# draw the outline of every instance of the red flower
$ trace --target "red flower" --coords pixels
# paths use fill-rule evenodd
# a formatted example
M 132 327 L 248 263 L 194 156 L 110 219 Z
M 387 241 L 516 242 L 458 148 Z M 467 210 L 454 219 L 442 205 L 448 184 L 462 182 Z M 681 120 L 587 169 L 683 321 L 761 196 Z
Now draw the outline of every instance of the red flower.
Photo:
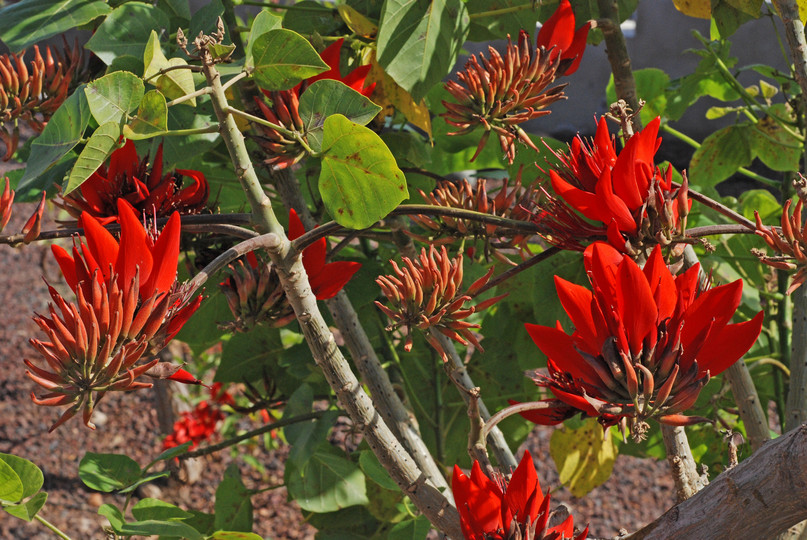
M 575 536 L 573 519 L 571 515 L 561 524 L 548 529 L 550 496 L 542 493 L 531 454 L 527 450 L 508 483 L 502 476 L 497 483 L 485 476 L 476 460 L 473 465 L 470 478 L 455 465 L 452 481 L 452 490 L 460 516 L 463 533 L 466 540 L 562 540 L 566 539 L 585 540 L 588 528 Z
M 347 76 L 341 77 L 340 66 L 341 49 L 344 39 L 339 39 L 326 48 L 320 55 L 324 62 L 329 66 L 328 70 L 303 81 L 291 90 L 275 91 L 262 91 L 271 101 L 271 107 L 256 97 L 255 101 L 266 119 L 291 131 L 299 132 L 304 136 L 304 126 L 299 114 L 299 100 L 304 91 L 314 82 L 324 79 L 338 80 L 366 97 L 371 95 L 375 87 L 375 82 L 366 86 L 366 78 L 371 66 L 360 66 L 351 71 Z M 265 161 L 279 169 L 283 169 L 297 162 L 305 156 L 305 149 L 298 141 L 266 126 L 254 124 L 261 133 L 259 143 L 269 157 Z
M 318 300 L 327 300 L 336 295 L 348 282 L 361 266 L 359 262 L 341 261 L 326 263 L 327 242 L 326 238 L 321 238 L 303 250 L 302 261 L 313 292 Z M 295 240 L 306 232 L 301 221 L 293 208 L 289 214 L 289 225 L 288 236 L 289 240 Z
M 557 399 L 609 425 L 619 422 L 623 429 L 629 424 L 635 438 L 640 438 L 647 427 L 644 419 L 655 417 L 661 422 L 676 424 L 699 421 L 679 415 L 694 404 L 700 390 L 712 376 L 719 374 L 740 358 L 754 343 L 761 329 L 762 311 L 750 321 L 728 324 L 741 301 L 742 280 L 699 293 L 697 265 L 674 278 L 663 260 L 660 247 L 656 246 L 643 269 L 607 244 L 595 243 L 586 249 L 584 259 L 592 290 L 555 277 L 558 295 L 575 328 L 571 336 L 559 328 L 527 324 L 526 328 L 535 343 L 547 356 L 548 375 L 537 375 L 536 384 L 548 388 Z
M 178 446 L 191 441 L 190 450 L 202 442 L 210 439 L 215 435 L 218 422 L 224 419 L 224 415 L 220 409 L 203 400 L 191 411 L 182 412 L 182 418 L 174 423 L 173 430 L 163 441 L 163 450 Z
M 570 75 L 577 70 L 584 51 L 591 22 L 587 22 L 575 31 L 575 17 L 569 0 L 562 0 L 555 12 L 543 25 L 539 31 L 537 38 L 537 45 L 549 49 L 554 47 L 551 54 L 553 59 L 559 56 L 562 61 L 568 61 L 565 68 L 563 64 L 558 68 L 559 74 Z
M 657 136 L 660 123 L 659 117 L 628 140 L 623 150 L 617 155 L 613 138 L 609 134 L 604 116 L 600 121 L 593 143 L 586 144 L 579 136 L 573 140 L 569 153 L 555 153 L 564 167 L 559 171 L 549 170 L 553 191 L 570 206 L 590 220 L 602 223 L 602 233 L 607 232 L 609 242 L 622 252 L 630 251 L 630 241 L 626 242 L 624 236 L 637 241 L 648 238 L 653 242 L 669 243 L 676 234 L 682 234 L 690 204 L 686 187 L 672 191 L 672 167 L 663 172 L 654 166 L 654 156 L 661 141 Z M 556 222 L 562 232 L 557 235 L 563 238 L 575 235 L 556 217 L 558 212 L 547 212 L 542 219 Z M 582 231 L 580 236 L 588 236 L 590 231 Z
M 148 216 L 165 217 L 175 212 L 182 214 L 193 214 L 202 211 L 206 206 L 209 194 L 209 186 L 203 174 L 199 171 L 178 169 L 163 175 L 162 143 L 158 148 L 154 161 L 149 171 L 148 156 L 141 160 L 132 141 L 128 139 L 124 146 L 111 153 L 108 167 L 103 165 L 82 184 L 79 189 L 65 196 L 57 203 L 76 219 L 84 212 L 95 218 L 104 226 L 118 220 L 117 200 L 124 199 L 136 209 L 138 214 L 144 213 Z M 182 177 L 190 178 L 189 182 Z
M 154 242 L 138 220 L 131 206 L 123 200 L 118 200 L 121 229 L 120 243 L 90 215 L 84 213 L 79 220 L 85 231 L 86 241 L 75 241 L 72 256 L 64 249 L 54 245 L 52 250 L 69 286 L 76 293 L 77 303 L 68 303 L 51 286 L 50 293 L 55 305 L 49 306 L 49 316 L 37 315 L 34 319 L 50 341 L 32 339 L 31 343 L 44 359 L 50 371 L 26 359 L 29 377 L 49 392 L 41 398 L 31 396 L 36 404 L 49 406 L 72 405 L 51 428 L 51 431 L 82 409 L 85 425 L 94 427 L 90 420 L 95 405 L 107 391 L 128 391 L 152 385 L 134 380 L 158 364 L 156 359 L 137 365 L 145 353 L 159 351 L 172 339 L 199 306 L 202 297 L 190 301 L 175 287 L 180 227 L 178 214 L 172 215 L 161 235 Z

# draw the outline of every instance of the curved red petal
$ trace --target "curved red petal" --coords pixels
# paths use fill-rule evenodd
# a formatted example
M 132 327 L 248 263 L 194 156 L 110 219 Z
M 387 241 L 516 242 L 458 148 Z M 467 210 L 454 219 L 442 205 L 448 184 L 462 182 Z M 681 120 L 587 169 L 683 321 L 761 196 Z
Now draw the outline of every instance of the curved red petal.
M 562 372 L 568 372 L 575 379 L 582 379 L 586 381 L 599 382 L 600 378 L 594 370 L 583 359 L 575 348 L 572 338 L 560 330 L 554 328 L 526 323 L 525 328 L 534 342 L 545 355 L 552 360 L 556 369 Z
M 318 300 L 326 300 L 336 295 L 347 283 L 361 267 L 361 263 L 349 261 L 337 261 L 337 262 L 326 264 L 318 274 L 314 277 L 309 276 L 312 289 L 315 295 Z
M 153 247 L 152 254 L 154 264 L 149 278 L 141 289 L 151 294 L 166 292 L 170 290 L 176 280 L 181 224 L 179 213 L 174 211 Z
M 112 234 L 108 231 L 92 216 L 84 212 L 79 219 L 79 226 L 83 228 L 88 248 L 97 263 L 106 281 L 110 280 L 110 265 L 113 271 L 117 262 L 119 251 L 118 243 Z
M 753 319 L 740 323 L 725 326 L 717 335 L 711 334 L 697 356 L 699 375 L 703 374 L 708 370 L 711 376 L 720 374 L 742 357 L 751 347 L 755 342 L 760 333 L 763 320 L 764 313 L 760 312 Z
M 117 199 L 119 221 L 121 228 L 121 235 L 116 270 L 118 274 L 118 280 L 123 290 L 127 290 L 139 267 L 139 277 L 141 285 L 147 282 L 152 271 L 153 261 L 146 231 L 138 219 L 131 204 L 123 199 Z M 143 294 L 147 290 L 141 286 L 141 298 L 150 298 L 153 294 Z

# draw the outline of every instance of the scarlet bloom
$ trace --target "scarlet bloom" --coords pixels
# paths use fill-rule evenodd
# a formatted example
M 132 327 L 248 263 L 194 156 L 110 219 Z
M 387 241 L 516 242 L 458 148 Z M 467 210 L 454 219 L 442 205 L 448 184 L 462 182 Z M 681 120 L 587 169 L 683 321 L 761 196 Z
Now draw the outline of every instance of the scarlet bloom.
M 34 320 L 47 336 L 48 341 L 32 339 L 31 343 L 48 365 L 42 368 L 26 358 L 27 375 L 49 392 L 40 398 L 31 395 L 35 403 L 48 406 L 71 405 L 51 428 L 51 431 L 82 409 L 85 426 L 92 427 L 91 416 L 97 402 L 109 391 L 128 391 L 152 385 L 135 380 L 157 364 L 157 359 L 137 364 L 145 354 L 157 352 L 171 340 L 201 303 L 201 296 L 191 301 L 175 286 L 180 227 L 179 214 L 172 215 L 162 233 L 154 241 L 138 220 L 132 207 L 122 199 L 118 203 L 121 226 L 120 244 L 93 216 L 84 213 L 80 219 L 87 242 L 76 240 L 71 254 L 59 246 L 51 247 L 68 285 L 76 295 L 76 303 L 68 303 L 53 287 L 49 288 L 54 305 L 49 306 L 49 316 L 37 315 Z
M 219 406 L 223 404 L 233 405 L 234 401 L 231 395 L 222 389 L 222 383 L 214 383 L 210 389 L 210 396 L 212 403 L 207 400 L 200 401 L 192 411 L 186 411 L 182 413 L 182 418 L 174 423 L 173 430 L 163 441 L 163 450 L 179 446 L 187 442 L 191 442 L 190 449 L 196 447 L 199 443 L 210 439 L 215 436 L 218 423 L 226 418 Z
M 175 212 L 182 214 L 200 213 L 206 206 L 209 195 L 209 186 L 203 174 L 199 171 L 178 169 L 163 175 L 163 162 L 162 143 L 158 148 L 154 161 L 150 165 L 148 155 L 141 160 L 132 141 L 128 139 L 124 146 L 111 153 L 108 167 L 103 165 L 88 178 L 78 189 L 63 197 L 56 204 L 62 207 L 77 220 L 84 212 L 106 225 L 118 220 L 118 199 L 124 199 L 137 210 L 138 214 L 144 213 L 148 216 L 166 217 Z
M 371 65 L 359 66 L 343 78 L 339 69 L 342 45 L 345 39 L 339 39 L 330 45 L 320 53 L 322 60 L 329 66 L 328 70 L 303 81 L 293 89 L 278 91 L 262 91 L 271 102 L 268 106 L 263 100 L 256 98 L 255 101 L 265 118 L 271 122 L 293 132 L 298 132 L 301 136 L 305 137 L 305 128 L 299 113 L 299 98 L 308 87 L 318 80 L 327 79 L 338 80 L 366 97 L 370 96 L 375 87 L 375 83 L 367 85 L 366 78 L 371 68 Z M 255 123 L 256 129 L 260 132 L 259 143 L 269 157 L 264 161 L 279 169 L 283 169 L 297 162 L 305 156 L 305 149 L 297 140 L 274 129 Z
M 552 49 L 550 53 L 553 59 L 559 57 L 563 63 L 559 69 L 559 74 L 571 75 L 578 69 L 585 47 L 589 31 L 591 27 L 591 22 L 587 22 L 575 31 L 575 17 L 569 0 L 561 0 L 557 9 L 551 17 L 542 25 L 537 37 L 537 45 L 546 49 Z
M 592 290 L 555 277 L 558 295 L 576 330 L 569 336 L 560 328 L 526 324 L 526 328 L 535 343 L 547 356 L 548 374 L 536 374 L 536 384 L 549 390 L 556 399 L 590 416 L 597 416 L 604 425 L 620 424 L 622 430 L 629 426 L 634 438 L 640 439 L 647 428 L 646 419 L 654 417 L 663 423 L 679 426 L 704 420 L 681 415 L 695 403 L 700 390 L 711 377 L 721 373 L 741 357 L 754 343 L 761 330 L 763 312 L 747 322 L 728 324 L 741 301 L 742 280 L 700 292 L 698 284 L 699 264 L 674 277 L 663 260 L 660 246 L 655 246 L 643 270 L 630 258 L 604 243 L 594 243 L 585 250 L 584 259 Z
M 599 122 L 594 141 L 588 144 L 578 136 L 573 140 L 568 153 L 556 153 L 562 164 L 562 169 L 549 171 L 552 188 L 557 196 L 569 206 L 590 220 L 601 223 L 602 232 L 607 234 L 608 241 L 622 252 L 634 253 L 645 240 L 654 243 L 669 244 L 675 236 L 683 234 L 685 219 L 691 204 L 687 197 L 687 182 L 678 190 L 672 189 L 672 167 L 663 172 L 654 165 L 654 156 L 661 142 L 657 136 L 661 119 L 656 119 L 627 141 L 623 150 L 617 154 L 613 138 L 609 134 L 604 116 Z M 541 216 L 544 220 L 555 221 L 561 238 L 574 236 L 567 223 L 556 217 L 558 213 L 554 211 Z M 581 231 L 580 236 L 590 235 L 589 231 Z M 550 197 L 551 204 L 557 203 Z
M 496 482 L 484 475 L 478 462 L 474 462 L 469 478 L 455 464 L 452 482 L 452 489 L 460 517 L 465 540 L 585 540 L 588 528 L 575 535 L 573 517 L 569 516 L 561 524 L 548 528 L 550 495 L 542 493 L 531 454 L 527 450 L 509 481 L 502 477 Z

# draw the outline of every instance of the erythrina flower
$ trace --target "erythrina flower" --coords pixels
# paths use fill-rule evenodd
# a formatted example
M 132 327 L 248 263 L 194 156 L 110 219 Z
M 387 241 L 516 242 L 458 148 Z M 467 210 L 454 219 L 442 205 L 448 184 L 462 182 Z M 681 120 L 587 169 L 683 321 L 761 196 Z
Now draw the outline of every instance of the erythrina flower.
M 54 304 L 49 306 L 49 316 L 37 315 L 34 319 L 50 341 L 32 339 L 31 343 L 44 359 L 50 371 L 26 359 L 27 375 L 49 392 L 40 398 L 31 395 L 35 403 L 48 406 L 71 405 L 50 429 L 54 429 L 83 409 L 84 424 L 92 428 L 91 416 L 97 402 L 109 391 L 128 391 L 152 386 L 135 380 L 158 364 L 157 359 L 137 364 L 144 354 L 162 349 L 176 334 L 200 304 L 201 296 L 191 301 L 175 288 L 180 226 L 178 213 L 173 214 L 159 238 L 152 240 L 127 202 L 118 200 L 121 229 L 120 243 L 92 216 L 83 213 L 79 223 L 84 227 L 86 242 L 78 240 L 74 243 L 72 255 L 58 245 L 51 248 L 69 286 L 76 295 L 76 303 L 68 303 L 54 288 L 48 287 Z
M 659 117 L 627 141 L 623 150 L 618 155 L 604 117 L 600 119 L 594 141 L 587 145 L 579 136 L 574 139 L 568 153 L 555 153 L 562 165 L 562 169 L 549 171 L 552 188 L 559 198 L 590 220 L 602 223 L 601 230 L 611 244 L 622 252 L 634 253 L 646 239 L 652 243 L 669 244 L 676 235 L 684 234 L 685 220 L 691 203 L 688 199 L 686 180 L 679 190 L 672 189 L 672 168 L 668 167 L 664 173 L 654 166 L 654 156 L 662 139 L 657 138 L 660 121 Z M 561 238 L 575 237 L 574 226 L 559 218 L 556 210 L 541 214 L 541 219 L 555 222 Z M 577 236 L 590 236 L 590 231 L 580 231 Z M 558 204 L 550 195 L 549 202 Z
M 569 0 L 562 0 L 552 16 L 542 25 L 537 37 L 537 45 L 546 49 L 550 49 L 552 58 L 559 57 L 563 61 L 569 62 L 562 65 L 559 69 L 559 74 L 570 75 L 576 71 L 582 58 L 591 24 L 591 22 L 587 22 L 575 31 L 575 17 Z
M 110 157 L 108 167 L 103 165 L 82 184 L 79 189 L 64 196 L 56 205 L 63 207 L 73 218 L 79 218 L 84 211 L 104 225 L 114 222 L 118 219 L 118 199 L 124 199 L 140 213 L 156 217 L 166 217 L 175 212 L 182 214 L 193 214 L 202 211 L 206 206 L 209 194 L 209 186 L 203 174 L 199 171 L 178 169 L 163 175 L 163 152 L 160 144 L 150 170 L 148 156 L 141 160 L 132 141 L 128 139 L 124 146 L 114 151 Z
M 761 330 L 763 312 L 746 322 L 729 324 L 741 300 L 742 280 L 700 292 L 698 282 L 699 264 L 674 277 L 663 260 L 660 246 L 656 246 L 642 269 L 631 259 L 605 243 L 594 243 L 585 250 L 584 259 L 592 290 L 555 277 L 559 298 L 575 329 L 569 336 L 560 328 L 527 324 L 526 328 L 535 343 L 547 356 L 548 375 L 536 374 L 536 384 L 546 388 L 560 401 L 591 416 L 598 416 L 604 425 L 620 424 L 622 430 L 629 426 L 635 439 L 641 439 L 647 429 L 646 418 L 655 417 L 662 423 L 684 425 L 704 420 L 681 415 L 695 403 L 700 390 L 711 377 L 721 373 L 741 357 L 754 343 Z
M 792 200 L 785 201 L 780 222 L 782 227 L 778 231 L 773 227 L 767 227 L 763 224 L 758 212 L 754 212 L 756 220 L 756 234 L 762 237 L 770 248 L 783 255 L 770 257 L 765 251 L 757 249 L 751 250 L 763 263 L 781 270 L 797 270 L 792 281 L 786 292 L 790 294 L 803 284 L 807 278 L 807 227 L 802 218 L 802 211 L 804 202 L 800 195 L 792 213 L 790 211 Z M 802 193 L 807 181 L 803 178 L 794 181 L 794 186 Z
M 550 495 L 542 493 L 531 454 L 527 450 L 509 481 L 499 476 L 496 482 L 485 476 L 477 460 L 473 464 L 470 477 L 466 476 L 455 464 L 452 482 L 452 489 L 460 517 L 465 540 L 584 540 L 588 533 L 588 528 L 575 535 L 573 517 L 569 516 L 560 524 L 548 528 Z
M 328 70 L 303 81 L 293 89 L 278 91 L 263 91 L 272 103 L 268 105 L 258 98 L 254 99 L 266 120 L 305 137 L 305 128 L 299 113 L 299 100 L 304 91 L 314 82 L 325 79 L 338 80 L 368 98 L 375 88 L 375 83 L 367 85 L 366 78 L 371 66 L 358 66 L 343 78 L 340 69 L 341 48 L 345 39 L 338 39 L 319 54 L 323 61 L 329 66 Z M 305 156 L 306 150 L 297 140 L 274 129 L 258 124 L 253 124 L 260 132 L 259 143 L 268 156 L 265 162 L 279 169 L 283 169 L 297 162 Z
M 189 449 L 193 448 L 201 442 L 211 439 L 216 433 L 217 424 L 226 417 L 218 406 L 224 404 L 233 405 L 234 401 L 231 395 L 222 389 L 222 383 L 214 383 L 210 389 L 210 396 L 214 403 L 203 400 L 191 411 L 182 412 L 182 418 L 174 423 L 173 432 L 166 437 L 163 442 L 163 450 L 179 446 L 187 442 L 191 442 Z

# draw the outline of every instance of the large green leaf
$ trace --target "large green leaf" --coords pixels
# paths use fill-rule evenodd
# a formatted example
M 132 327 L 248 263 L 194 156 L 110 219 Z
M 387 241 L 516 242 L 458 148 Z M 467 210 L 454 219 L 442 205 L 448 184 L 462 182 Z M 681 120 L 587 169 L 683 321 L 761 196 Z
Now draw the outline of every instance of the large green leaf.
M 356 124 L 337 113 L 325 119 L 321 171 L 319 179 L 319 189 L 325 206 L 336 221 L 343 226 L 356 229 L 366 228 L 384 217 L 408 196 L 405 177 L 398 167 L 394 157 L 379 136 L 368 128 Z
M 22 498 L 27 498 L 39 491 L 42 488 L 44 479 L 43 474 L 39 467 L 29 460 L 10 454 L 0 454 L 0 459 L 13 469 L 22 483 L 23 489 Z
M 163 134 L 167 131 L 168 109 L 165 97 L 159 90 L 151 90 L 145 94 L 138 109 L 137 114 L 130 124 L 123 127 L 123 133 L 128 139 L 138 140 L 150 138 Z
M 709 194 L 716 194 L 714 187 L 720 182 L 728 178 L 740 168 L 749 165 L 753 159 L 749 142 L 749 132 L 753 129 L 750 125 L 741 124 L 726 127 L 711 134 L 704 140 L 691 159 L 689 170 L 689 182 Z
M 300 98 L 299 110 L 308 142 L 315 152 L 321 151 L 324 126 L 325 121 L 330 115 L 339 114 L 359 125 L 366 125 L 381 111 L 380 107 L 358 92 L 347 86 L 340 81 L 329 79 L 324 79 L 315 82 L 304 92 Z
M 120 137 L 120 125 L 115 122 L 107 122 L 99 127 L 93 134 L 81 152 L 69 175 L 68 182 L 63 194 L 67 195 L 78 187 L 90 177 L 106 160 L 114 150 Z
M 285 472 L 286 485 L 290 496 L 305 510 L 319 513 L 336 511 L 351 506 L 368 504 L 364 475 L 357 465 L 344 457 L 344 453 L 327 443 L 319 447 L 309 460 L 299 467 L 288 463 Z
M 275 29 L 258 36 L 252 48 L 254 67 L 254 76 L 256 83 L 264 90 L 282 90 L 292 88 L 304 79 L 311 77 L 328 69 L 328 67 L 316 51 L 305 38 L 293 31 L 284 29 Z
M 799 171 L 799 162 L 804 150 L 804 145 L 787 132 L 773 118 L 769 117 L 757 122 L 750 131 L 749 142 L 752 154 L 757 157 L 768 167 L 777 171 Z M 771 107 L 771 113 L 775 113 L 781 118 L 787 119 L 789 115 L 784 104 L 777 104 Z
M 19 183 L 16 189 L 24 191 L 41 175 L 53 167 L 69 152 L 78 144 L 90 119 L 90 111 L 82 85 L 63 103 L 50 119 L 41 135 L 33 141 L 25 173 Z
M 24 488 L 23 483 L 16 471 L 7 463 L 3 460 L 0 460 L 0 501 L 18 502 L 23 498 Z
M 87 452 L 82 459 L 79 465 L 79 476 L 83 483 L 92 489 L 104 492 L 109 492 L 123 488 L 137 481 L 141 474 L 141 470 L 138 464 L 130 457 L 120 454 L 102 454 Z
M 142 58 L 146 44 L 152 31 L 157 30 L 167 29 L 169 22 L 168 16 L 160 9 L 152 5 L 138 2 L 127 2 L 114 9 L 99 27 L 84 47 L 92 51 L 108 65 L 118 56 L 126 55 Z
M 46 492 L 40 492 L 26 501 L 16 505 L 4 506 L 3 509 L 10 514 L 20 519 L 27 521 L 31 521 L 36 515 L 45 503 L 47 499 L 48 495 Z
M 284 427 L 284 434 L 291 447 L 288 459 L 299 466 L 309 459 L 319 445 L 327 441 L 327 437 L 339 415 L 336 411 L 331 411 L 319 418 L 304 422 L 298 422 Z M 283 420 L 311 412 L 313 401 L 313 390 L 308 384 L 304 384 L 293 393 L 284 409 Z
M 467 0 L 466 5 L 469 13 L 474 16 L 471 22 L 468 39 L 475 42 L 501 39 L 509 34 L 515 41 L 518 37 L 519 31 L 523 29 L 534 29 L 541 16 L 540 3 L 535 3 L 530 0 Z M 487 13 L 507 8 L 521 8 L 508 13 L 495 13 L 488 16 Z
M 172 504 L 153 498 L 144 498 L 136 503 L 132 508 L 132 515 L 139 521 L 147 520 L 164 521 L 184 520 L 194 515 Z
M 145 88 L 140 78 L 126 71 L 117 71 L 96 80 L 86 85 L 84 89 L 91 113 L 100 126 L 108 122 L 113 122 L 119 125 L 124 122 L 128 114 L 136 110 L 144 94 Z
M 100 16 L 106 15 L 112 10 L 105 1 L 80 0 L 24 0 L 15 4 L 4 7 L 0 12 L 0 39 L 14 52 L 18 52 L 40 41 L 87 23 Z
M 174 99 L 191 93 L 196 89 L 190 69 L 174 69 L 163 74 L 155 77 L 164 68 L 188 65 L 183 58 L 166 58 L 163 52 L 156 32 L 152 30 L 144 52 L 144 78 L 157 87 L 167 99 Z M 196 106 L 196 98 L 182 102 L 187 106 Z
M 250 532 L 252 528 L 253 518 L 253 509 L 251 501 L 251 493 L 242 482 L 237 464 L 231 464 L 226 470 L 222 481 L 216 490 L 215 507 L 215 529 Z
M 263 9 L 255 18 L 251 26 L 245 49 L 245 65 L 249 66 L 254 65 L 252 53 L 253 44 L 258 37 L 272 30 L 279 29 L 282 27 L 282 18 L 267 9 Z
M 237 333 L 223 347 L 221 360 L 215 376 L 215 382 L 247 382 L 261 380 L 265 372 L 272 373 L 277 371 L 275 368 L 278 356 L 283 352 L 283 347 L 278 329 L 263 326 L 255 329 L 248 334 Z
M 385 0 L 382 12 L 377 42 L 378 47 L 377 58 L 378 62 L 397 84 L 410 93 L 416 102 L 423 98 L 430 88 L 444 77 L 454 65 L 469 28 L 469 16 L 463 0 Z
M 201 4 L 200 8 L 192 15 L 190 23 L 189 36 L 196 37 L 201 31 L 208 35 L 217 30 L 217 22 L 220 16 L 224 15 L 224 7 L 221 0 L 209 0 Z M 229 41 L 229 31 L 225 26 L 225 41 Z
M 287 10 L 283 17 L 283 27 L 305 35 L 312 34 L 329 35 L 340 34 L 339 30 L 346 30 L 344 23 L 338 13 L 337 9 L 312 0 L 303 0 L 294 4 L 299 9 Z

